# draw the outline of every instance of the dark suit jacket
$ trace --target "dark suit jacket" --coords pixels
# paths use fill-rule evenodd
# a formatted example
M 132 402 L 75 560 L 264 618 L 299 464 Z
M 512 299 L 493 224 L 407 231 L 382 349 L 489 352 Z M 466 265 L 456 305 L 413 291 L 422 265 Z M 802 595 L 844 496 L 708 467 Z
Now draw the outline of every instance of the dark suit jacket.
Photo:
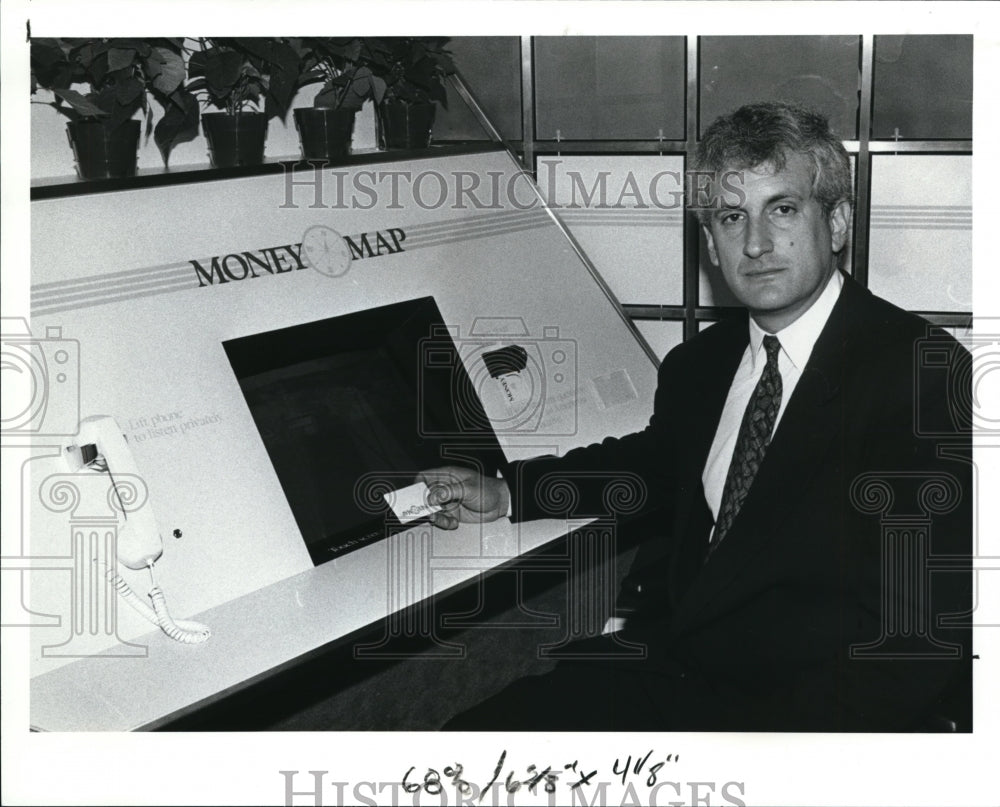
M 926 553 L 968 559 L 971 554 L 971 457 L 968 416 L 969 355 L 941 330 L 929 338 L 927 322 L 879 299 L 847 277 L 841 295 L 814 348 L 735 524 L 707 563 L 702 562 L 712 522 L 700 480 L 733 376 L 748 342 L 747 318 L 719 323 L 670 352 L 661 365 L 653 415 L 644 431 L 572 451 L 562 458 L 537 458 L 508 468 L 515 520 L 607 514 L 606 482 L 621 474 L 639 475 L 649 502 L 662 513 L 662 535 L 642 547 L 636 563 L 664 594 L 623 635 L 648 647 L 648 659 L 634 664 L 666 729 L 745 730 L 899 731 L 917 728 L 946 688 L 970 687 L 970 629 L 937 625 L 937 616 L 970 611 L 971 571 L 929 572 L 919 558 L 913 574 L 899 576 L 901 559 Z M 568 477 L 577 486 L 578 497 L 551 496 L 550 481 Z

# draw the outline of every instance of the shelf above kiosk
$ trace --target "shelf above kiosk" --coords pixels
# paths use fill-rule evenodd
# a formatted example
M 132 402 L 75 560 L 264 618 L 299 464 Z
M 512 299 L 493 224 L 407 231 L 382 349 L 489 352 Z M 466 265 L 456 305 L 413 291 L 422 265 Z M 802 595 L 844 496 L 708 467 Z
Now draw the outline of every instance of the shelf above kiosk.
M 427 149 L 383 151 L 372 149 L 358 150 L 342 158 L 329 161 L 316 160 L 308 161 L 293 157 L 279 158 L 267 158 L 261 165 L 223 168 L 194 165 L 165 168 L 139 169 L 136 176 L 85 180 L 68 176 L 34 179 L 29 194 L 32 201 L 101 193 L 270 175 L 293 171 L 312 171 L 318 165 L 330 168 L 377 164 L 504 151 L 503 147 L 491 142 L 486 142 L 433 145 Z

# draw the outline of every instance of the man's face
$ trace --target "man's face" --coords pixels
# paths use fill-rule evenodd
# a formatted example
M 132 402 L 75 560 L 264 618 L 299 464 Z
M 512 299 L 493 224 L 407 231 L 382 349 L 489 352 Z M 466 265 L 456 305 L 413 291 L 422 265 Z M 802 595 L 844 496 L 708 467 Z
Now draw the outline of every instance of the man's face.
M 782 171 L 774 172 L 768 164 L 743 172 L 742 190 L 745 197 L 741 206 L 721 208 L 713 211 L 709 227 L 705 228 L 710 258 L 721 270 L 728 287 L 765 331 L 775 332 L 794 322 L 819 297 L 836 266 L 836 254 L 846 243 L 850 214 L 849 203 L 841 202 L 828 216 L 824 214 L 818 201 L 813 197 L 811 161 L 802 154 L 790 154 Z

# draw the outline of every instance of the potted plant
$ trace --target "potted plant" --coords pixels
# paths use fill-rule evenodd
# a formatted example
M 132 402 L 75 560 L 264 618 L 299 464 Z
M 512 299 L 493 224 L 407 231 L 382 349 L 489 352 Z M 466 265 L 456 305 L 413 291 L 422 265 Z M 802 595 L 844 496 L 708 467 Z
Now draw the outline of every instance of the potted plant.
M 290 39 L 300 56 L 299 88 L 320 82 L 322 86 L 314 99 L 312 107 L 294 109 L 294 118 L 300 137 L 304 159 L 328 159 L 343 156 L 349 152 L 356 115 L 367 99 L 371 99 L 377 104 L 383 97 L 386 82 L 374 73 L 370 65 L 370 54 L 367 42 L 360 38 L 327 38 Z
M 146 136 L 153 132 L 165 164 L 173 147 L 194 137 L 197 132 L 197 105 L 182 89 L 185 74 L 181 39 L 149 39 L 100 38 L 96 39 L 33 39 L 31 43 L 31 95 L 40 88 L 50 90 L 54 96 L 51 106 L 69 118 L 67 129 L 80 177 L 84 179 L 135 175 L 142 120 L 134 119 L 139 112 L 146 123 Z M 151 93 L 164 108 L 164 116 L 152 130 L 152 109 L 148 99 Z M 73 87 L 86 87 L 83 92 Z
M 189 92 L 202 95 L 205 105 L 220 111 L 202 113 L 202 126 L 209 145 L 212 162 L 217 167 L 254 165 L 262 163 L 268 122 L 273 117 L 285 117 L 297 84 L 299 56 L 285 40 L 265 38 L 229 38 L 225 39 L 199 39 L 199 48 L 190 55 L 188 73 L 192 78 L 186 88 Z M 264 102 L 264 111 L 259 111 L 262 98 Z
M 373 69 L 386 83 L 384 94 L 376 109 L 376 130 L 380 148 L 424 148 L 429 146 L 437 103 L 447 107 L 447 97 L 444 81 L 454 70 L 451 54 L 445 47 L 450 38 L 442 37 L 398 37 L 368 40 Z

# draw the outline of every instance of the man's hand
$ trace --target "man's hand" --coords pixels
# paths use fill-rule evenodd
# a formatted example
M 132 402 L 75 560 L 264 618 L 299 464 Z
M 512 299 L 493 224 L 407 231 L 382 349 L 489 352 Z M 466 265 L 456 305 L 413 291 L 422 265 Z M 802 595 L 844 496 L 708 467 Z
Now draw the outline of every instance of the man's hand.
M 477 523 L 493 521 L 506 516 L 510 500 L 510 494 L 506 481 L 498 478 L 485 477 L 475 471 L 455 466 L 446 466 L 421 472 L 416 477 L 417 482 L 423 482 L 429 487 L 428 504 L 441 506 L 441 510 L 431 515 L 430 520 L 435 526 L 445 529 L 455 529 L 459 523 Z

